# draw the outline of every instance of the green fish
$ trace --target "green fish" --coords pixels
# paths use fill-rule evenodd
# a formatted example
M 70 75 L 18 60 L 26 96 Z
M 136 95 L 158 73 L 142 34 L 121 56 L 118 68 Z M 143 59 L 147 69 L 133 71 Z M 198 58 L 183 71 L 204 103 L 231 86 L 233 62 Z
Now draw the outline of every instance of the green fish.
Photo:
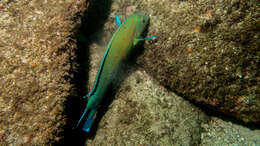
M 156 38 L 155 36 L 144 38 L 141 37 L 147 26 L 149 22 L 149 17 L 144 14 L 137 13 L 129 17 L 122 23 L 116 14 L 116 24 L 119 26 L 109 43 L 105 53 L 99 67 L 95 82 L 91 91 L 86 95 L 83 98 L 89 97 L 85 110 L 76 126 L 77 128 L 80 123 L 85 116 L 87 112 L 88 114 L 87 118 L 82 128 L 83 131 L 89 132 L 92 125 L 95 114 L 99 105 L 104 97 L 112 82 L 116 78 L 115 74 L 120 70 L 120 66 L 123 61 L 130 55 L 134 48 L 139 42 L 144 40 Z

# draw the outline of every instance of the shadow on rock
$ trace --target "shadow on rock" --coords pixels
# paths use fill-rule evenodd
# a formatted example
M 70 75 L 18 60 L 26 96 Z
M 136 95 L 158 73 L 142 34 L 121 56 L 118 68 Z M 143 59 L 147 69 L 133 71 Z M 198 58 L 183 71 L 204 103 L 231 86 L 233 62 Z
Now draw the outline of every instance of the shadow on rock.
M 74 79 L 71 84 L 74 85 L 75 91 L 74 96 L 68 97 L 65 107 L 65 113 L 67 120 L 67 124 L 64 128 L 64 132 L 62 134 L 64 138 L 54 145 L 57 145 L 85 145 L 85 140 L 92 137 L 88 137 L 93 134 L 92 132 L 88 133 L 84 132 L 79 128 L 73 129 L 76 125 L 86 105 L 86 101 L 82 98 L 86 93 L 87 89 L 85 88 L 88 82 L 89 62 L 90 62 L 89 57 L 89 45 L 94 41 L 98 39 L 94 37 L 94 33 L 95 34 L 103 29 L 104 24 L 107 19 L 110 12 L 112 2 L 111 0 L 105 1 L 100 0 L 96 0 L 90 5 L 85 15 L 82 19 L 82 25 L 77 35 L 77 42 L 78 50 L 76 50 L 77 63 L 79 64 L 77 71 L 73 73 L 74 75 Z

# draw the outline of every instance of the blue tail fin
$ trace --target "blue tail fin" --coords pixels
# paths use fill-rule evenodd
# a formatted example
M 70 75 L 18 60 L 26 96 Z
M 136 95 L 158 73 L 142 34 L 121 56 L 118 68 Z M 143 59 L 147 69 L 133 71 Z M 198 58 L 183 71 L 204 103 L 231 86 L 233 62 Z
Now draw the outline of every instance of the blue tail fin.
M 84 117 L 88 110 L 88 108 L 86 107 L 83 114 L 82 115 L 77 124 L 74 128 L 74 129 L 78 127 L 81 121 Z
M 91 109 L 90 114 L 89 112 L 88 117 L 84 124 L 82 128 L 83 131 L 88 132 L 89 132 L 93 122 L 94 116 L 96 112 L 96 109 Z

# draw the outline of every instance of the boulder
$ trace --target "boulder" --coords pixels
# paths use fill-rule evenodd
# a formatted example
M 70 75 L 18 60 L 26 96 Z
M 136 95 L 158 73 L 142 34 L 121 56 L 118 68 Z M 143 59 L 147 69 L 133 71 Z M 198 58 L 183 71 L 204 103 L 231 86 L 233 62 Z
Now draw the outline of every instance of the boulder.
M 212 1 L 208 0 L 192 1 L 154 1 L 149 3 L 143 2 L 140 7 L 147 7 L 147 13 L 151 15 L 151 24 L 149 28 L 149 34 L 156 35 L 158 39 L 146 41 L 144 54 L 139 58 L 138 63 L 152 76 L 159 81 L 162 85 L 184 97 L 207 108 L 207 111 L 217 111 L 224 114 L 245 122 L 260 124 L 260 97 L 259 84 L 260 80 L 259 67 L 260 54 L 259 49 L 260 43 L 259 38 L 260 34 L 258 29 L 260 25 L 257 22 L 259 15 L 256 10 L 260 8 L 256 0 L 242 1 L 234 0 Z
M 5 0 L 0 2 L 0 86 L 0 145 L 50 145 L 61 138 L 61 133 L 67 120 L 64 111 L 64 104 L 68 98 L 72 96 L 74 88 L 71 82 L 72 76 L 71 71 L 75 70 L 75 50 L 76 48 L 75 33 L 80 23 L 80 18 L 87 7 L 87 3 L 83 0 L 75 1 L 70 0 L 65 2 L 57 1 L 41 1 L 29 0 L 23 1 L 17 0 L 11 1 Z

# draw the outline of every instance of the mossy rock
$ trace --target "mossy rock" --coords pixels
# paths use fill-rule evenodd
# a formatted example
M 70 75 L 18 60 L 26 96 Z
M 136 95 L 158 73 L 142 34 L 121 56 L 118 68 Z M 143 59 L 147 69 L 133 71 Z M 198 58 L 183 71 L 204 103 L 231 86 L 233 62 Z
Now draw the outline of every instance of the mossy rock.
M 259 38 L 260 34 L 258 29 L 260 25 L 257 20 L 259 16 L 259 4 L 256 0 L 242 1 L 235 0 L 213 1 L 208 0 L 198 1 L 166 1 L 156 1 L 148 3 L 142 2 L 140 7 L 147 7 L 147 11 L 151 15 L 150 34 L 158 36 L 155 40 L 148 40 L 145 44 L 145 50 L 142 56 L 139 57 L 138 63 L 143 66 L 145 70 L 163 85 L 181 95 L 195 102 L 209 107 L 209 110 L 215 110 L 236 118 L 245 122 L 260 123 L 260 100 L 259 81 L 260 83 L 259 68 L 260 54 L 259 50 L 260 42 Z
M 67 120 L 64 114 L 64 104 L 67 99 L 72 96 L 74 88 L 71 82 L 72 76 L 69 72 L 75 70 L 75 51 L 76 45 L 72 38 L 80 24 L 80 17 L 87 8 L 85 0 L 60 2 L 61 1 L 39 1 L 29 0 L 25 1 L 15 0 L 2 0 L 0 4 L 0 82 L 1 86 L 0 91 L 0 145 L 50 145 L 61 138 L 61 133 Z

